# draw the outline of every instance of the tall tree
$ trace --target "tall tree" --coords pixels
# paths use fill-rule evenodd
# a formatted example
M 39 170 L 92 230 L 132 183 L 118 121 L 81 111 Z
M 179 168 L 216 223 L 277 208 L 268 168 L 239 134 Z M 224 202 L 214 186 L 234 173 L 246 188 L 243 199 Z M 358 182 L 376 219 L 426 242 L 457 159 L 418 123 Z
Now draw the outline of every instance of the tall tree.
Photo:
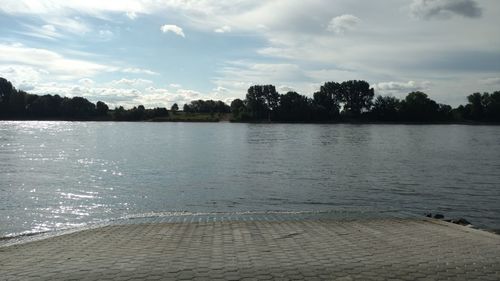
M 279 103 L 279 95 L 275 88 L 275 86 L 271 85 L 256 85 L 250 87 L 247 92 L 246 99 L 246 105 L 251 115 L 255 119 L 263 119 L 267 117 L 268 120 L 271 121 L 273 111 L 278 107 Z
M 104 102 L 100 101 L 99 100 L 96 104 L 96 111 L 98 116 L 107 116 L 109 108 Z
M 485 104 L 487 101 L 489 94 L 485 93 L 486 94 L 480 95 L 482 94 L 477 92 L 470 95 L 467 98 L 467 99 L 469 103 L 468 106 L 470 116 L 469 117 L 470 119 L 478 121 L 484 118 L 485 106 L 486 108 Z
M 236 99 L 232 101 L 230 107 L 233 118 L 233 119 L 238 120 L 242 120 L 243 118 L 243 116 L 246 112 L 246 107 L 244 103 L 241 99 Z
M 451 106 L 446 104 L 438 104 L 437 115 L 437 120 L 435 121 L 452 121 L 453 117 L 453 111 Z
M 10 97 L 18 92 L 16 90 L 13 86 L 9 81 L 5 79 L 0 77 L 0 116 L 6 116 L 10 115 L 9 112 L 9 105 Z
M 207 100 L 194 100 L 196 101 L 191 101 L 191 103 L 189 104 L 185 104 L 183 108 L 184 113 L 185 112 L 194 113 L 208 113 L 212 114 L 217 113 L 228 113 L 230 112 L 230 108 L 228 105 L 221 101 Z
M 490 99 L 488 105 L 486 109 L 486 113 L 489 120 L 497 122 L 500 122 L 500 91 L 497 91 L 490 95 Z
M 291 121 L 295 122 L 304 121 L 309 121 L 311 116 L 310 115 L 311 103 L 309 99 L 305 96 L 303 96 L 295 92 L 291 91 L 284 95 L 280 95 L 280 105 L 277 109 L 277 116 L 279 120 L 284 121 Z
M 68 98 L 64 98 L 61 103 L 61 107 L 62 115 L 67 118 L 86 119 L 95 116 L 96 110 L 95 105 L 86 99 L 82 97 L 74 97 L 70 99 Z
M 359 117 L 362 112 L 370 110 L 372 105 L 372 101 L 374 96 L 374 89 L 370 87 L 369 83 L 365 81 L 361 80 L 352 80 L 341 83 L 342 95 L 342 100 L 344 103 L 344 107 L 343 112 L 349 116 L 355 117 Z
M 183 112 L 187 113 L 191 113 L 192 111 L 192 109 L 190 105 L 188 104 L 184 104 L 183 108 Z
M 314 93 L 313 97 L 313 101 L 316 107 L 317 114 L 321 115 L 320 119 L 326 119 L 331 120 L 337 118 L 339 114 L 340 104 L 342 97 L 342 87 L 340 83 L 334 82 L 326 82 L 320 88 L 319 92 Z
M 222 113 L 230 113 L 231 111 L 230 107 L 222 101 L 221 102 L 220 100 L 215 102 L 215 112 Z
M 401 103 L 401 112 L 402 116 L 406 121 L 419 122 L 423 122 L 436 121 L 438 114 L 439 105 L 435 101 L 430 99 L 425 93 L 419 91 L 408 94 L 405 99 Z
M 25 101 L 26 93 L 22 91 L 13 91 L 10 96 L 7 105 L 8 103 L 7 112 L 11 115 L 15 117 L 20 117 L 25 116 L 26 112 L 26 105 Z
M 62 114 L 62 104 L 64 99 L 57 95 L 53 96 L 49 95 L 45 95 L 43 96 L 36 96 L 36 98 L 27 104 L 26 109 L 28 115 L 32 118 L 59 118 L 63 117 Z M 73 117 L 72 115 L 67 117 Z
M 176 113 L 179 109 L 179 107 L 177 103 L 175 103 L 171 106 L 171 110 L 173 114 L 177 114 Z
M 372 111 L 371 111 L 374 118 L 379 121 L 397 121 L 399 117 L 400 101 L 396 98 L 392 96 L 378 96 L 375 100 L 373 106 Z

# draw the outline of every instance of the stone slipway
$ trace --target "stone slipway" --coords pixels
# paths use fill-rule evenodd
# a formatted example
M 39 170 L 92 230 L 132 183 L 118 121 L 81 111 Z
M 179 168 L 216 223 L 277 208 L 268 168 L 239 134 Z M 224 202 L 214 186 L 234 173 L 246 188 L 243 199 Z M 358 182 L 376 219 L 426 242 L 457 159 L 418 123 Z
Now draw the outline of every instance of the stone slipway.
M 169 222 L 145 222 L 130 224 L 119 224 L 84 230 L 25 243 L 0 247 L 0 280 L 392 280 L 500 280 L 500 236 L 482 231 L 425 218 L 323 218 L 316 219 L 281 220 L 184 220 Z

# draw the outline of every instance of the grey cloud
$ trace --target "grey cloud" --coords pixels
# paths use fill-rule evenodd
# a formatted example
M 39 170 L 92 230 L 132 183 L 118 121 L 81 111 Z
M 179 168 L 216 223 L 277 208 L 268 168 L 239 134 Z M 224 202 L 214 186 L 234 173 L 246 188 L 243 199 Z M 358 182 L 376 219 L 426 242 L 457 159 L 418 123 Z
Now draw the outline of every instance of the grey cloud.
M 24 91 L 30 91 L 34 89 L 35 89 L 35 87 L 32 83 L 25 81 L 24 81 L 16 87 L 19 88 L 17 89 Z
M 488 78 L 480 80 L 480 83 L 487 85 L 500 85 L 500 77 L 490 77 L 492 78 Z
M 331 31 L 339 34 L 343 34 L 345 31 L 354 29 L 361 21 L 358 17 L 349 14 L 346 14 L 332 18 L 327 28 L 328 31 Z
M 278 87 L 279 94 L 280 93 L 285 94 L 285 93 L 289 92 L 293 92 L 297 91 L 293 88 L 285 85 L 282 85 Z
M 434 70 L 460 72 L 482 72 L 493 73 L 500 72 L 500 52 L 486 51 L 475 51 L 472 50 L 468 51 L 455 51 L 437 52 L 433 55 L 425 58 L 422 58 L 411 66 L 416 69 L 430 69 Z
M 390 81 L 392 82 L 381 82 L 374 85 L 374 89 L 378 92 L 385 94 L 390 93 L 407 93 L 413 91 L 423 90 L 428 88 L 430 86 L 430 82 L 428 81 L 417 82 L 413 81 L 403 82 L 396 82 Z
M 470 18 L 477 18 L 481 17 L 482 13 L 482 9 L 475 0 L 414 0 L 411 6 L 411 11 L 413 15 L 419 18 L 427 19 L 434 18 L 447 18 L 453 15 L 459 15 Z

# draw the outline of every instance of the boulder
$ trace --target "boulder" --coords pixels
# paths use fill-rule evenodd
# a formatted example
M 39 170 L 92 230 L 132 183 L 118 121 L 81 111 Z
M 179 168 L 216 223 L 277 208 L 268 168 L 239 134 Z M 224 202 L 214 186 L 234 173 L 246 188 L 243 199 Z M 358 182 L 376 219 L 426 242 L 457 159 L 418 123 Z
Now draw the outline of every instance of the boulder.
M 466 226 L 466 225 L 470 225 L 471 223 L 465 219 L 463 218 L 458 218 L 460 219 L 455 219 L 451 221 L 453 223 Z
M 434 217 L 436 219 L 444 219 L 444 215 L 440 214 L 435 214 Z

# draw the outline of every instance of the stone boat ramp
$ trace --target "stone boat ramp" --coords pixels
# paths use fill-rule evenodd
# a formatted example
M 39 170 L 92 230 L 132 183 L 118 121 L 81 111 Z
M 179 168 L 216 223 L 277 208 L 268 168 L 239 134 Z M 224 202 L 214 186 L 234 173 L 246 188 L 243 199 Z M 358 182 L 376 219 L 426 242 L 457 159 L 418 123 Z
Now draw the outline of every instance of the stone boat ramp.
M 500 280 L 500 236 L 487 232 L 423 217 L 404 216 L 391 214 L 370 214 L 334 213 L 203 214 L 137 218 L 82 230 L 35 236 L 28 239 L 4 241 L 0 248 L 0 280 Z

